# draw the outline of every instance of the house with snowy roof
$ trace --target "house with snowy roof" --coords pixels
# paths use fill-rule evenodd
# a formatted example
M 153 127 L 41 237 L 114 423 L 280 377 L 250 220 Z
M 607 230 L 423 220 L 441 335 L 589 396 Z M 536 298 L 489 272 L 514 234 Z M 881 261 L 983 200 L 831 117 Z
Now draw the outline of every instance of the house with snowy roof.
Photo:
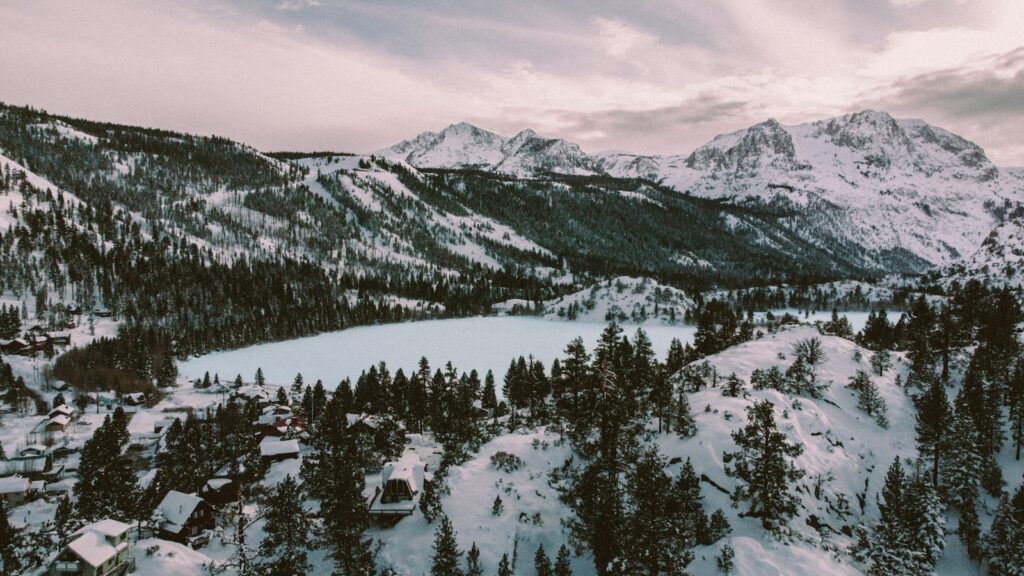
M 207 502 L 195 494 L 187 494 L 173 490 L 168 492 L 158 506 L 155 512 L 162 518 L 157 537 L 187 545 L 189 540 L 214 527 L 214 521 L 213 510 Z
M 295 458 L 299 458 L 300 448 L 298 441 L 294 439 L 288 440 L 277 440 L 276 438 L 268 437 L 263 440 L 259 445 L 261 457 L 268 462 L 272 462 Z
M 51 453 L 35 456 L 20 456 L 0 461 L 0 478 L 17 475 L 22 476 L 34 481 L 56 482 L 63 477 L 64 465 L 54 466 Z
M 28 478 L 20 476 L 10 476 L 12 477 L 0 478 L 0 497 L 6 505 L 7 509 L 24 504 L 32 499 L 34 495 L 34 487 Z
M 409 451 L 398 460 L 385 464 L 382 471 L 382 485 L 376 489 L 369 508 L 370 517 L 378 519 L 392 517 L 399 517 L 412 515 L 417 507 L 422 493 L 423 483 L 430 480 L 430 475 L 426 470 L 426 466 L 415 452 Z
M 46 573 L 50 576 L 121 576 L 134 569 L 134 559 L 129 556 L 128 534 L 130 525 L 111 519 L 105 519 L 86 526 L 75 532 L 69 542 L 50 564 Z

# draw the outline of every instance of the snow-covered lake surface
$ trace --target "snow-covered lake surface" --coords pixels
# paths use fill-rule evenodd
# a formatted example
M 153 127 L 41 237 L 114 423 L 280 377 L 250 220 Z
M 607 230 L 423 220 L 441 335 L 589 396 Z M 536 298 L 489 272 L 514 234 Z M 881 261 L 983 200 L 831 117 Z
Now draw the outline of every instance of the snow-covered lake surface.
M 532 317 L 476 317 L 472 318 L 435 320 L 361 327 L 292 340 L 258 345 L 236 350 L 209 354 L 179 363 L 180 375 L 193 379 L 202 377 L 204 373 L 219 374 L 222 380 L 233 379 L 238 373 L 247 381 L 251 380 L 257 368 L 262 368 L 269 384 L 289 384 L 299 372 L 309 384 L 320 378 L 330 390 L 346 377 L 354 380 L 372 364 L 384 361 L 392 372 L 401 367 L 407 375 L 415 370 L 421 357 L 426 357 L 433 368 L 443 367 L 450 360 L 459 371 L 477 370 L 482 376 L 492 369 L 499 385 L 512 359 L 532 354 L 549 368 L 554 359 L 562 357 L 565 346 L 575 337 L 581 336 L 591 351 L 605 327 L 605 323 L 556 321 Z M 692 341 L 695 326 L 669 326 L 652 324 L 642 326 L 652 341 L 656 353 L 663 361 L 672 339 L 677 338 L 684 342 Z M 863 326 L 867 313 L 846 313 L 856 331 Z M 632 337 L 637 325 L 623 325 L 624 332 Z M 810 320 L 827 319 L 830 313 L 811 314 Z

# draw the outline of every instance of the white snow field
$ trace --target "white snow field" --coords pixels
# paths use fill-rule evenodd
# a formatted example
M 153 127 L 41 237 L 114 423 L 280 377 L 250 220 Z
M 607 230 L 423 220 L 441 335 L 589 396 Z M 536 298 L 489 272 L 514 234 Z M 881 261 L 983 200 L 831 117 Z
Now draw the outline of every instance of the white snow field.
M 179 363 L 179 374 L 190 379 L 200 378 L 207 372 L 232 380 L 239 373 L 247 382 L 261 367 L 268 383 L 282 385 L 291 383 L 297 373 L 302 373 L 305 381 L 311 383 L 320 378 L 330 390 L 346 377 L 354 380 L 372 365 L 384 361 L 392 372 L 401 367 L 407 374 L 416 368 L 421 357 L 426 357 L 433 368 L 441 368 L 450 360 L 459 371 L 477 370 L 481 376 L 492 369 L 499 385 L 512 359 L 531 354 L 550 368 L 552 361 L 563 356 L 564 347 L 576 336 L 582 337 L 588 349 L 592 349 L 606 324 L 602 322 L 562 322 L 533 317 L 475 317 L 460 319 L 433 320 L 359 327 L 315 336 L 253 346 L 236 350 L 213 353 Z M 650 324 L 643 325 L 659 358 L 664 359 L 672 339 L 677 338 L 684 342 L 692 341 L 695 326 Z M 845 312 L 856 331 L 863 327 L 867 312 Z M 816 312 L 805 318 L 797 310 L 790 310 L 804 321 L 827 320 L 831 312 Z M 623 329 L 631 337 L 638 326 L 626 324 Z

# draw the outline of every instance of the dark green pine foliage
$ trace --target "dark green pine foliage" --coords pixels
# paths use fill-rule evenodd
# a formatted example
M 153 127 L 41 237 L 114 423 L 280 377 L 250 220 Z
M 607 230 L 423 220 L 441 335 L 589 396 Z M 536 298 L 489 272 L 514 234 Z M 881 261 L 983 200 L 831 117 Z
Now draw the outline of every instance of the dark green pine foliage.
M 936 314 L 922 294 L 912 305 L 907 315 L 907 322 L 905 338 L 908 356 L 911 361 L 911 369 L 908 378 L 908 385 L 926 389 L 935 378 L 934 367 L 935 351 L 933 347 L 933 335 L 936 324 Z
M 466 559 L 466 567 L 465 576 L 483 576 L 483 572 L 480 560 L 480 550 L 474 542 L 467 554 Z
M 869 553 L 870 563 L 869 574 L 873 576 L 901 576 L 905 574 L 931 574 L 943 551 L 945 541 L 944 508 L 929 478 L 921 474 L 907 478 L 897 458 L 889 469 L 879 505 L 880 517 L 872 536 Z
M 1024 557 L 1021 553 L 1024 548 L 1024 488 L 1019 488 L 1012 500 L 1004 495 L 1001 499 L 989 531 L 984 538 L 983 544 L 988 564 L 988 573 L 993 576 L 1017 576 L 1024 573 Z
M 1015 459 L 1019 461 L 1021 457 L 1021 450 L 1024 445 L 1024 360 L 1018 359 L 1010 383 L 1008 392 L 1009 400 L 1009 421 L 1010 435 L 1015 451 Z
M 11 526 L 8 519 L 8 512 L 5 500 L 0 499 L 0 568 L 4 574 L 17 574 L 21 567 L 21 560 L 17 552 L 16 545 L 18 541 L 19 537 Z
M 679 528 L 677 536 L 687 548 L 692 547 L 697 544 L 711 544 L 708 532 L 708 520 L 703 508 L 700 486 L 700 480 L 689 458 L 686 459 L 673 486 L 672 514 L 676 517 Z
M 513 572 L 509 558 L 507 553 L 505 553 L 499 562 L 497 574 L 499 576 L 513 576 Z
M 675 501 L 672 480 L 664 473 L 665 463 L 654 448 L 644 452 L 629 475 L 629 501 L 628 520 L 624 535 L 627 540 L 624 550 L 622 566 L 624 573 L 663 574 L 684 574 L 686 566 L 692 561 L 693 555 L 687 548 L 687 542 L 692 535 L 685 532 L 690 526 L 687 518 L 674 512 L 678 505 Z
M 543 544 L 540 544 L 537 549 L 534 558 L 535 576 L 553 576 L 553 568 L 550 560 L 544 548 Z
M 940 466 L 946 450 L 946 437 L 950 419 L 950 410 L 944 386 L 937 377 L 932 376 L 924 392 L 917 401 L 917 418 L 916 429 L 918 452 L 929 464 L 933 486 L 938 486 L 939 480 Z
M 789 490 L 791 484 L 803 476 L 804 472 L 795 468 L 786 458 L 794 458 L 802 453 L 803 447 L 786 442 L 786 435 L 777 429 L 774 418 L 774 405 L 765 399 L 747 408 L 748 423 L 743 429 L 733 432 L 733 438 L 739 448 L 738 452 L 724 453 L 723 460 L 727 466 L 727 473 L 742 480 L 744 484 L 738 487 L 734 495 L 736 499 L 749 501 L 751 506 L 748 515 L 760 518 L 764 529 L 777 532 L 796 511 L 798 500 Z
M 969 558 L 975 561 L 981 560 L 982 556 L 981 534 L 980 523 L 974 498 L 970 498 L 960 504 L 960 515 L 957 533 L 960 540 L 966 548 Z
M 433 549 L 431 571 L 431 576 L 464 576 L 459 566 L 462 553 L 458 548 L 455 531 L 448 516 L 442 516 L 441 521 L 436 531 Z
M 303 506 L 303 490 L 290 474 L 271 492 L 265 512 L 264 538 L 259 548 L 259 559 L 256 572 L 262 576 L 288 576 L 307 573 L 311 567 L 307 552 L 308 535 L 310 524 L 307 513 Z
M 673 421 L 674 432 L 682 438 L 690 438 L 696 435 L 697 431 L 696 421 L 692 413 L 686 390 L 684 386 L 678 386 L 677 388 L 675 401 L 673 405 L 674 416 Z
M 149 515 L 152 510 L 140 510 L 139 486 L 129 458 L 122 452 L 129 439 L 126 415 L 119 406 L 113 414 L 106 417 L 91 439 L 86 442 L 82 450 L 79 471 L 79 479 L 74 488 L 78 517 L 90 521 L 108 517 L 125 521 Z
M 562 544 L 558 551 L 554 566 L 554 576 L 572 576 L 570 553 L 566 545 Z

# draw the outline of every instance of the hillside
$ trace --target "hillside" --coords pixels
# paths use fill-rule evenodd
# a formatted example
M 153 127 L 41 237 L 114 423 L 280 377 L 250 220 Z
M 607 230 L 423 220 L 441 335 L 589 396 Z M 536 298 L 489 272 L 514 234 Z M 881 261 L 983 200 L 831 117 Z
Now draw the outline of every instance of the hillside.
M 437 134 L 429 133 L 379 152 L 422 168 L 477 169 L 518 177 L 544 178 L 556 174 L 592 174 L 643 179 L 692 196 L 722 199 L 776 213 L 792 233 L 816 246 L 851 245 L 867 251 L 866 261 L 879 266 L 919 272 L 933 266 L 952 263 L 970 254 L 1007 211 L 1020 204 L 1024 184 L 1016 171 L 996 168 L 977 144 L 920 120 L 896 120 L 885 112 L 867 111 L 788 127 L 772 119 L 746 129 L 719 136 L 689 154 L 670 156 L 645 156 L 619 152 L 589 156 L 568 142 L 538 138 L 531 132 L 526 140 L 550 143 L 527 148 L 531 159 L 523 160 L 521 146 L 509 157 L 506 143 L 523 140 L 523 134 L 511 139 L 461 123 Z M 468 156 L 466 150 L 477 150 L 482 156 Z

